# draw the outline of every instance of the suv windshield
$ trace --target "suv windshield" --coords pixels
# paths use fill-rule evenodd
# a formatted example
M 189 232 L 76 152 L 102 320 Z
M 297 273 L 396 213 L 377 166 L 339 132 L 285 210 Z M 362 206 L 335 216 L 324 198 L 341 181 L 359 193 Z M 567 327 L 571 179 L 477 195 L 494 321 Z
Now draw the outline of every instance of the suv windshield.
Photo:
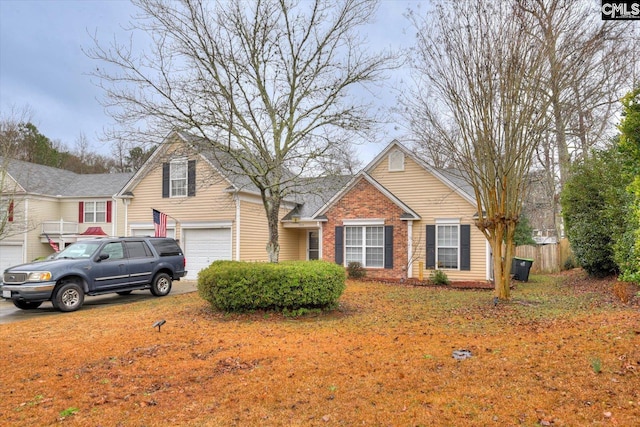
M 83 242 L 79 242 L 71 245 L 66 248 L 55 256 L 56 259 L 65 258 L 88 258 L 92 256 L 100 245 L 100 243 L 95 242 L 87 243 Z

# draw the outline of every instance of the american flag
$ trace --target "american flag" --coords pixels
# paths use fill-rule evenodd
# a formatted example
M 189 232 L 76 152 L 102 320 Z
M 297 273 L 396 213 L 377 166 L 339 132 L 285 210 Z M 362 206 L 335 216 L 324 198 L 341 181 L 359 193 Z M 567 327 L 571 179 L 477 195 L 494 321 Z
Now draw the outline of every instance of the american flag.
M 47 238 L 49 244 L 53 250 L 57 253 L 59 252 L 59 248 L 58 244 L 53 241 L 48 235 L 47 233 L 44 233 L 46 238 Z
M 167 215 L 153 208 L 153 218 L 155 234 L 155 237 L 166 237 L 167 219 Z

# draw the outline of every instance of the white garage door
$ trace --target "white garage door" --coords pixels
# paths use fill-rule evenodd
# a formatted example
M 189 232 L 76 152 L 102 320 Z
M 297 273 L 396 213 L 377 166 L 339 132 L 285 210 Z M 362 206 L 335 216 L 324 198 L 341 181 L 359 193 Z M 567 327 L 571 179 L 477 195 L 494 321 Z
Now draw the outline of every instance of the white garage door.
M 131 236 L 137 237 L 142 236 L 148 236 L 152 237 L 156 234 L 153 228 L 132 228 L 131 231 Z M 167 233 L 166 237 L 173 238 L 175 238 L 175 229 L 167 229 Z
M 232 251 L 231 246 L 231 228 L 218 228 L 216 229 L 187 229 L 183 230 L 183 239 L 181 243 L 186 259 L 188 272 L 186 279 L 195 280 L 199 271 L 209 266 L 213 261 L 220 260 L 231 260 Z
M 22 245 L 0 245 L 0 275 L 6 268 L 23 263 L 22 254 Z

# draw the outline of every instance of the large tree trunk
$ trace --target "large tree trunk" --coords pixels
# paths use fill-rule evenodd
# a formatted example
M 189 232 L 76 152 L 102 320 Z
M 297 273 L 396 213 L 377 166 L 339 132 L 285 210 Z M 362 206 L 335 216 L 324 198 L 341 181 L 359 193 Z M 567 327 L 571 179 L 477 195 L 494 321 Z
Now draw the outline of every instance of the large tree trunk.
M 513 255 L 512 245 L 504 245 L 505 229 L 505 223 L 497 223 L 493 229 L 489 232 L 489 242 L 492 249 L 493 256 L 494 284 L 495 296 L 501 300 L 508 300 L 510 297 L 510 268 Z
M 274 195 L 270 197 L 263 197 L 267 220 L 268 225 L 269 237 L 266 247 L 267 255 L 268 253 L 269 262 L 273 263 L 277 263 L 279 260 L 280 245 L 279 244 L 279 219 L 280 199 Z

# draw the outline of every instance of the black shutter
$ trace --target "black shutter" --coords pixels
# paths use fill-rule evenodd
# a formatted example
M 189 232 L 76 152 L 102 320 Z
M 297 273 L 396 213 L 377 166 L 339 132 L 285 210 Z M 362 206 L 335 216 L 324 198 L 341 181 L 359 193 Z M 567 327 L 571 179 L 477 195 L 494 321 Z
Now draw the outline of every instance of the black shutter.
M 164 198 L 168 198 L 169 196 L 169 187 L 170 171 L 170 167 L 169 163 L 163 163 L 162 168 L 162 197 Z
M 384 269 L 392 269 L 393 267 L 393 226 L 384 226 L 384 240 L 385 238 L 384 247 Z
M 196 192 L 196 161 L 194 160 L 189 160 L 188 163 L 188 196 L 195 196 Z
M 335 226 L 335 261 L 337 264 L 344 265 L 344 228 L 341 226 Z
M 471 269 L 470 262 L 470 225 L 460 225 L 460 252 L 461 256 L 460 263 L 460 269 L 463 270 L 468 271 Z
M 436 232 L 435 225 L 426 225 L 426 269 L 435 269 L 436 264 L 435 260 L 436 246 L 435 236 Z

